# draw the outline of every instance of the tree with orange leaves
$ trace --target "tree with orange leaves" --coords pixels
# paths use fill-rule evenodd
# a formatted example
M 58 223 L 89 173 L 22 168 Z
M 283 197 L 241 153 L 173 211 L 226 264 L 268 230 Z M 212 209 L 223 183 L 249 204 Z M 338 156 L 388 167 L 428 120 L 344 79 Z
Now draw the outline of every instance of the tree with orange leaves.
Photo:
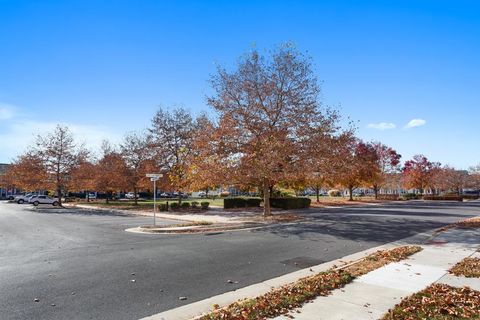
M 440 163 L 436 162 L 432 162 L 428 160 L 428 158 L 423 155 L 415 155 L 412 159 L 405 162 L 402 172 L 403 172 L 403 182 L 405 187 L 411 189 L 418 189 L 422 194 L 425 189 L 431 187 L 433 183 L 434 174 L 440 166 Z
M 27 191 L 48 190 L 54 187 L 54 186 L 42 162 L 42 160 L 39 156 L 32 152 L 26 152 L 13 161 L 13 163 L 8 168 L 4 178 L 5 183 L 12 187 L 13 187 Z
M 375 199 L 378 199 L 378 193 L 380 189 L 386 182 L 388 177 L 400 171 L 400 163 L 401 155 L 397 153 L 394 149 L 383 144 L 379 142 L 374 142 L 373 147 L 377 155 L 377 160 L 376 164 L 378 168 L 377 172 L 372 177 L 372 186 L 375 195 Z
M 146 175 L 148 167 L 147 162 L 151 156 L 148 147 L 147 137 L 136 133 L 131 133 L 126 136 L 120 146 L 120 153 L 125 163 L 127 176 L 125 177 L 131 189 L 134 193 L 134 199 L 135 205 L 137 205 L 138 191 L 139 186 L 142 180 L 146 180 L 145 174 Z
M 208 99 L 208 104 L 214 108 L 219 117 L 218 132 L 213 137 L 216 141 L 216 149 L 232 184 L 260 187 L 263 193 L 264 215 L 270 215 L 270 189 L 278 183 L 285 183 L 297 179 L 297 175 L 304 167 L 304 161 L 308 158 L 309 144 L 315 143 L 314 137 L 316 132 L 336 121 L 334 113 L 321 108 L 319 100 L 320 88 L 310 60 L 291 46 L 286 45 L 275 50 L 268 56 L 262 56 L 255 50 L 243 57 L 234 71 L 230 72 L 220 67 L 210 80 L 214 93 Z
M 353 190 L 359 187 L 371 185 L 373 181 L 379 173 L 379 169 L 377 165 L 378 157 L 374 146 L 370 143 L 366 143 L 357 138 L 352 137 L 344 144 L 339 146 L 341 150 L 339 156 L 340 161 L 339 164 L 339 169 L 335 174 L 335 178 L 341 185 L 349 190 L 349 200 L 353 201 Z
M 129 187 L 127 179 L 128 174 L 128 170 L 124 160 L 119 152 L 106 141 L 104 141 L 102 145 L 102 155 L 95 165 L 95 174 L 94 185 L 96 190 L 99 191 L 105 192 L 106 196 L 106 202 L 107 204 L 112 197 L 112 193 L 124 190 Z

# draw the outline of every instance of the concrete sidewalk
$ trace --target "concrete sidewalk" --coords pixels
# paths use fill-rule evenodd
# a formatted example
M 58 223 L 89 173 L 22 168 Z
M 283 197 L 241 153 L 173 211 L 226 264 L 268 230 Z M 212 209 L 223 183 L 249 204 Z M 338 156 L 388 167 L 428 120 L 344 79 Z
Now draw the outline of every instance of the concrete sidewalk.
M 292 311 L 289 315 L 299 320 L 326 319 L 330 320 L 353 319 L 359 320 L 368 319 L 379 319 L 404 298 L 414 293 L 422 290 L 433 283 L 443 283 L 457 287 L 469 286 L 473 289 L 480 290 L 480 279 L 474 278 L 457 277 L 448 273 L 449 269 L 458 262 L 467 257 L 473 256 L 480 257 L 478 252 L 480 237 L 480 230 L 452 229 L 436 236 L 428 242 L 432 244 L 422 245 L 423 250 L 407 259 L 397 263 L 392 263 L 359 277 L 342 289 L 333 291 L 331 295 L 324 297 L 319 297 L 297 310 Z M 274 320 L 286 320 L 292 318 L 287 316 L 280 316 Z

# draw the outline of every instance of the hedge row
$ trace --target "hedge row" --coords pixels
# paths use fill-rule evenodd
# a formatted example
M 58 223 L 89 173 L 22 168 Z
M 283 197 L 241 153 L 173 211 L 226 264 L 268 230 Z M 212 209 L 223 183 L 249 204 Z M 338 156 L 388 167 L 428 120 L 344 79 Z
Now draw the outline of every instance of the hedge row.
M 425 200 L 431 200 L 450 201 L 463 201 L 463 197 L 462 196 L 452 195 L 436 196 L 426 195 L 422 197 Z
M 400 198 L 401 197 L 397 194 L 378 194 L 378 200 L 399 200 Z
M 286 197 L 284 198 L 271 198 L 270 203 L 271 207 L 277 208 L 288 209 L 301 209 L 310 207 L 311 200 L 310 198 L 294 197 Z M 257 198 L 224 198 L 224 209 L 238 208 L 255 207 L 259 207 L 263 199 Z
M 239 198 L 225 198 L 224 201 L 224 208 L 227 209 L 236 208 L 255 207 L 259 207 L 262 200 L 259 198 L 243 198 L 237 197 Z
M 270 200 L 270 204 L 272 207 L 286 209 L 298 209 L 309 208 L 311 203 L 311 199 L 309 198 L 297 197 L 293 197 L 289 198 L 271 198 Z

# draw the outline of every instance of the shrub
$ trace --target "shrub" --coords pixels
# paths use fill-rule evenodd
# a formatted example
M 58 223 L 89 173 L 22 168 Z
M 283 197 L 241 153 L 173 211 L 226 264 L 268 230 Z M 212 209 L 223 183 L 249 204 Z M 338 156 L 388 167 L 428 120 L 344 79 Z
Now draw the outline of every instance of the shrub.
M 311 199 L 309 198 L 299 197 L 295 198 L 293 197 L 291 198 L 271 198 L 270 200 L 270 204 L 272 207 L 286 209 L 298 209 L 309 208 L 311 203 Z
M 247 198 L 246 201 L 246 206 L 249 207 L 260 207 L 260 205 L 262 201 L 262 199 L 258 198 Z
M 204 201 L 200 203 L 201 207 L 201 209 L 207 210 L 209 208 L 209 204 L 211 203 Z
M 336 189 L 333 189 L 328 191 L 328 195 L 331 197 L 340 197 L 342 195 L 341 191 Z
M 199 204 L 200 203 L 196 201 L 192 201 L 191 203 L 191 207 L 193 208 L 197 208 Z
M 178 203 L 179 202 L 172 202 L 170 205 L 171 209 L 174 210 L 178 209 L 180 207 Z
M 182 202 L 181 205 L 182 208 L 190 208 L 191 205 L 190 202 Z
M 404 200 L 411 200 L 418 199 L 422 196 L 421 195 L 413 193 L 404 193 L 406 194 L 402 194 L 400 198 Z
M 399 200 L 400 196 L 397 194 L 378 194 L 378 197 L 376 197 L 380 200 Z
M 159 206 L 159 211 L 168 211 L 168 205 L 165 203 L 160 203 Z
M 462 198 L 468 200 L 475 200 L 480 198 L 476 195 L 462 195 Z
M 455 195 L 434 196 L 431 195 L 427 195 L 422 198 L 425 200 L 431 200 L 450 201 L 463 201 L 463 199 L 461 196 Z
M 224 201 L 224 207 L 225 209 L 236 208 L 255 207 L 259 207 L 261 202 L 261 198 L 247 198 L 237 197 L 235 198 L 225 198 Z

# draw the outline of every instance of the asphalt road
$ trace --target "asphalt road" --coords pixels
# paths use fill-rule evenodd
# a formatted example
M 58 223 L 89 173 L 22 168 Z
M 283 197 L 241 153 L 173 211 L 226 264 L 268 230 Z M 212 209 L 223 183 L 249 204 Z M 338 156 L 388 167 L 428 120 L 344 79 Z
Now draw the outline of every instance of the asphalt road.
M 304 222 L 258 230 L 230 232 L 206 235 L 151 235 L 127 233 L 124 228 L 152 222 L 147 218 L 115 215 L 101 212 L 66 209 L 33 211 L 29 206 L 0 202 L 0 319 L 137 319 L 313 265 L 332 260 L 352 253 L 434 229 L 457 220 L 480 214 L 480 203 L 443 203 L 413 202 L 371 207 L 309 210 L 305 215 L 310 218 Z M 229 284 L 227 280 L 238 281 L 238 284 Z M 179 301 L 180 296 L 188 297 L 186 301 Z

